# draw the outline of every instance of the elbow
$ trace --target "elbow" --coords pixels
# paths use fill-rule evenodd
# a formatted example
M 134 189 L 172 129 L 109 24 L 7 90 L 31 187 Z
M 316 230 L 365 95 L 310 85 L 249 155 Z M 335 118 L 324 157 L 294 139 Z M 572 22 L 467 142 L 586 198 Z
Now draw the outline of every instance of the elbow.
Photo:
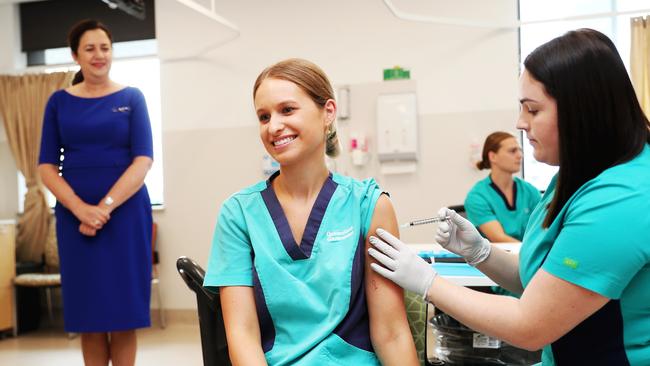
M 370 336 L 371 338 L 371 342 L 375 348 L 386 348 L 390 349 L 395 348 L 395 344 L 400 344 L 404 339 L 406 337 L 412 341 L 412 336 L 408 327 L 405 330 L 400 327 L 380 327 L 380 329 L 376 329 L 378 327 L 374 327 L 375 329 L 371 329 Z
M 37 167 L 37 172 L 42 182 L 47 186 L 49 179 L 50 178 L 52 174 L 58 174 L 58 168 L 52 164 L 49 164 L 45 163 L 43 164 L 39 164 Z
M 141 167 L 144 171 L 148 172 L 151 168 L 153 164 L 153 159 L 147 156 L 139 156 L 135 158 L 134 163 Z
M 517 344 L 512 344 L 515 346 L 522 349 L 533 352 L 537 351 L 543 348 L 546 344 L 544 344 L 540 342 L 536 342 L 529 340 L 523 340 L 521 343 Z
M 540 332 L 538 328 L 527 326 L 525 326 L 524 329 L 520 329 L 512 338 L 505 340 L 510 344 L 516 347 L 524 349 L 528 351 L 537 351 L 541 349 L 545 346 L 550 343 Z

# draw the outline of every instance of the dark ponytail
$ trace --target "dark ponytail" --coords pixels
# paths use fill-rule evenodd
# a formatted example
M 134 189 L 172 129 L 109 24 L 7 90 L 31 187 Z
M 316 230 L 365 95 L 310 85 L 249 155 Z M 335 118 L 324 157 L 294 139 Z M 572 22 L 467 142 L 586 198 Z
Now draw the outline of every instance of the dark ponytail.
M 76 72 L 72 81 L 72 85 L 75 85 L 80 83 L 84 81 L 84 77 L 82 71 L 80 70 Z
M 476 163 L 477 169 L 482 170 L 491 168 L 489 157 L 489 152 L 497 152 L 501 147 L 501 142 L 509 138 L 515 138 L 512 134 L 505 132 L 498 131 L 490 134 L 486 139 L 484 143 L 482 154 L 482 160 Z
M 480 170 L 488 169 L 490 168 L 490 164 L 489 161 L 482 160 L 476 163 L 476 165 L 477 169 Z

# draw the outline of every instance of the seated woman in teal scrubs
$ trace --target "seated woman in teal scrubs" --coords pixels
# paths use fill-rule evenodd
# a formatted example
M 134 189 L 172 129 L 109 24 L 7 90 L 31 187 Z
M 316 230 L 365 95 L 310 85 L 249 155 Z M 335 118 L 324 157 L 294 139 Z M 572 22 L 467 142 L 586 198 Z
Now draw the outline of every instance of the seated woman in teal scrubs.
M 464 205 L 468 219 L 490 242 L 521 242 L 530 215 L 541 198 L 539 191 L 532 185 L 512 175 L 520 171 L 522 155 L 519 144 L 514 136 L 506 132 L 494 132 L 487 137 L 483 146 L 482 159 L 477 165 L 478 170 L 490 169 L 490 175 L 474 185 L 467 195 Z
M 384 266 L 372 263 L 372 268 L 403 287 L 418 291 L 437 307 L 473 329 L 530 350 L 543 348 L 542 365 L 650 365 L 650 125 L 640 106 L 624 65 L 613 43 L 603 34 L 591 29 L 580 29 L 556 38 L 534 50 L 524 61 L 525 68 L 520 79 L 520 97 L 521 109 L 517 127 L 525 131 L 538 161 L 560 167 L 530 218 L 519 255 L 508 253 L 490 245 L 471 223 L 445 207 L 438 214 L 451 216 L 449 221 L 439 224 L 436 241 L 464 258 L 503 287 L 522 294 L 520 299 L 499 295 L 481 293 L 458 286 L 442 278 L 425 262 L 389 233 L 378 230 L 380 238 L 370 237 L 375 248 L 368 251 Z
M 360 181 L 329 172 L 325 163 L 325 154 L 334 157 L 340 151 L 335 127 L 336 105 L 332 88 L 327 77 L 319 67 L 306 60 L 289 59 L 270 66 L 258 76 L 253 89 L 254 104 L 258 120 L 261 140 L 266 150 L 280 165 L 280 170 L 268 179 L 237 192 L 222 204 L 217 222 L 204 285 L 210 289 L 219 288 L 230 357 L 234 365 L 385 365 L 416 365 L 418 361 L 405 312 L 402 289 L 370 270 L 366 253 L 368 235 L 381 225 L 397 235 L 396 217 L 391 202 L 372 179 Z

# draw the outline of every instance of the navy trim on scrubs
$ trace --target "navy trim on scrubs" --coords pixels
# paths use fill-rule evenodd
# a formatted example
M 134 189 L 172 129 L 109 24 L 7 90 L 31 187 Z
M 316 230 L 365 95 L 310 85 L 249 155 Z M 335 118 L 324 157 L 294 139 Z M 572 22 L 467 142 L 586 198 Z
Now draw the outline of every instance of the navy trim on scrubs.
M 364 350 L 370 352 L 374 352 L 369 335 L 369 321 L 365 291 L 364 271 L 365 263 L 365 239 L 361 234 L 355 254 L 351 274 L 351 291 L 349 309 L 345 317 L 338 326 L 334 329 L 334 333 L 350 344 Z
M 261 341 L 264 354 L 265 353 L 271 350 L 275 342 L 275 336 L 276 334 L 274 324 L 271 317 L 257 272 L 253 265 L 253 287 L 256 307 L 261 336 Z
M 509 204 L 506 196 L 492 180 L 491 176 L 489 176 L 490 181 L 490 185 L 499 195 L 503 200 L 505 205 L 509 211 L 516 211 L 517 193 L 517 185 L 515 180 L 513 183 L 513 202 L 512 206 Z
M 607 304 L 562 337 L 551 344 L 555 364 L 559 366 L 566 365 L 588 365 L 592 366 L 603 365 L 614 365 L 621 366 L 630 365 L 625 349 L 623 337 L 623 319 L 619 300 L 610 300 Z
M 335 191 L 338 184 L 332 180 L 332 173 L 329 174 L 320 191 L 313 206 L 306 224 L 300 246 L 298 246 L 296 242 L 285 214 L 277 197 L 272 186 L 272 180 L 276 178 L 280 172 L 278 171 L 271 176 L 267 181 L 267 188 L 261 192 L 261 194 L 274 223 L 283 245 L 288 255 L 294 260 L 308 259 L 311 255 L 314 243 L 323 218 L 328 205 Z

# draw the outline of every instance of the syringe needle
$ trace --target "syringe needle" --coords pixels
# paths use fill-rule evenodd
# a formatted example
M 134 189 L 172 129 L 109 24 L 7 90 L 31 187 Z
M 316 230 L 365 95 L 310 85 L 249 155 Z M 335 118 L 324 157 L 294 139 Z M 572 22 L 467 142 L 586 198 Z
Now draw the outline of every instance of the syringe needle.
M 449 220 L 450 219 L 449 215 L 444 217 L 435 217 L 417 220 L 416 220 L 402 224 L 400 227 L 403 228 L 420 225 L 432 223 L 435 223 Z

